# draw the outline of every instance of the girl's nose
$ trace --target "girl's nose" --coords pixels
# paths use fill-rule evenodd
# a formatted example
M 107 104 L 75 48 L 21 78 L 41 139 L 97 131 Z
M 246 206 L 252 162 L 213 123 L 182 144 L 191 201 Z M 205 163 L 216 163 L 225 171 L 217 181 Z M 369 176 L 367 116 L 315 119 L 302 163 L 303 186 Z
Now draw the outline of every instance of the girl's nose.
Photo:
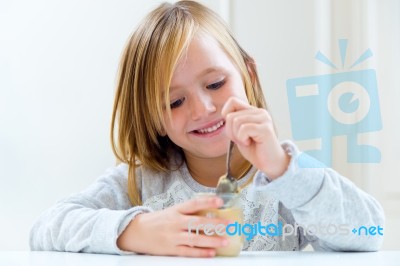
M 216 108 L 213 102 L 213 99 L 211 95 L 207 93 L 200 92 L 193 95 L 192 96 L 192 100 L 190 101 L 190 105 L 191 117 L 193 120 L 197 120 L 207 116 L 211 113 L 215 112 Z

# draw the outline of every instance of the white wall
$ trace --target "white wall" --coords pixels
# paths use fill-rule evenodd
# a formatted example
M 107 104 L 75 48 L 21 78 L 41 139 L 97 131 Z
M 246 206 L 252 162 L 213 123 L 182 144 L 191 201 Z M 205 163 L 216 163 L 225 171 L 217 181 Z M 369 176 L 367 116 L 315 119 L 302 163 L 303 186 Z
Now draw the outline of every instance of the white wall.
M 27 235 L 34 218 L 42 211 L 59 199 L 84 188 L 115 162 L 109 143 L 109 129 L 116 72 L 121 51 L 130 33 L 139 20 L 157 1 L 46 1 L 9 1 L 1 3 L 0 12 L 0 151 L 0 240 L 0 250 L 27 249 Z
M 0 237 L 0 250 L 15 250 L 28 249 L 28 234 L 31 225 L 40 212 L 52 205 L 57 200 L 83 189 L 90 184 L 109 167 L 116 163 L 110 147 L 109 130 L 117 68 L 121 52 L 127 39 L 139 21 L 146 13 L 159 4 L 161 0 L 143 1 L 122 0 L 118 1 L 99 1 L 81 0 L 61 1 L 29 0 L 6 1 L 0 0 Z M 226 19 L 228 15 L 227 2 L 211 1 L 201 1 L 221 13 Z
M 286 83 L 287 79 L 350 71 L 348 68 L 335 70 L 313 59 L 319 50 L 340 66 L 340 58 L 337 39 L 348 39 L 347 62 L 355 61 L 368 47 L 372 50 L 373 56 L 352 70 L 374 69 L 377 75 L 378 89 L 383 127 L 381 131 L 360 134 L 359 142 L 375 146 L 381 151 L 382 159 L 380 163 L 372 164 L 355 164 L 347 162 L 346 152 L 347 146 L 346 137 L 334 137 L 333 142 L 333 168 L 350 179 L 363 189 L 377 198 L 384 207 L 386 217 L 384 249 L 400 249 L 398 241 L 400 234 L 398 227 L 400 223 L 400 176 L 398 169 L 400 162 L 398 135 L 400 137 L 400 75 L 400 0 L 339 0 L 265 1 L 261 0 L 247 1 L 233 0 L 231 20 L 232 26 L 240 43 L 253 55 L 257 62 L 266 99 L 278 130 L 281 139 L 292 138 Z M 296 141 L 302 149 L 318 148 L 318 141 Z
M 84 0 L 60 1 L 28 0 L 0 1 L 0 236 L 0 250 L 21 250 L 28 249 L 27 239 L 30 226 L 39 213 L 61 198 L 86 187 L 115 162 L 109 143 L 109 129 L 116 73 L 119 57 L 125 42 L 140 18 L 161 1 L 96 1 Z M 300 1 L 226 0 L 214 1 L 202 1 L 220 13 L 231 25 L 239 41 L 256 59 L 267 100 L 281 138 L 292 138 L 285 83 L 290 78 L 307 76 L 328 71 L 313 59 L 317 50 L 337 53 L 336 39 L 345 37 L 357 44 L 354 53 L 369 47 L 374 50 L 374 57 L 366 66 L 377 69 L 384 129 L 370 138 L 382 151 L 382 163 L 375 165 L 350 165 L 345 162 L 336 163 L 335 168 L 381 200 L 389 217 L 386 232 L 385 248 L 399 248 L 396 238 L 400 237 L 394 230 L 400 216 L 399 200 L 400 196 L 397 166 L 400 162 L 396 147 L 400 148 L 395 139 L 400 135 L 398 123 L 400 114 L 397 103 L 400 99 L 399 64 L 400 60 L 399 51 L 400 13 L 399 2 L 395 0 L 377 1 L 344 1 Z M 341 157 L 340 149 L 335 156 Z

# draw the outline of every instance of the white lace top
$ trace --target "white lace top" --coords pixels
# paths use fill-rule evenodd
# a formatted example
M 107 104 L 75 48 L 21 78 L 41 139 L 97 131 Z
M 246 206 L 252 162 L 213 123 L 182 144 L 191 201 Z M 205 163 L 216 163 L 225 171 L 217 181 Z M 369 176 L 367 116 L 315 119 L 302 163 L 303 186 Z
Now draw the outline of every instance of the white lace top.
M 247 184 L 240 192 L 240 201 L 244 214 L 244 223 L 253 224 L 280 224 L 286 230 L 285 225 L 292 225 L 296 229 L 292 234 L 284 236 L 280 235 L 258 234 L 244 243 L 243 250 L 301 250 L 309 243 L 317 250 L 373 251 L 380 248 L 384 236 L 379 234 L 373 235 L 358 234 L 351 231 L 362 226 L 383 226 L 384 216 L 381 206 L 374 198 L 362 191 L 347 179 L 331 169 L 322 167 L 318 161 L 298 151 L 292 142 L 286 141 L 281 144 L 291 157 L 288 169 L 282 176 L 272 182 L 259 170 L 252 168 L 239 182 L 240 187 Z M 50 250 L 120 254 L 128 254 L 117 247 L 116 239 L 135 216 L 140 213 L 161 210 L 189 199 L 197 192 L 211 192 L 216 189 L 201 185 L 192 178 L 185 164 L 175 171 L 168 173 L 159 173 L 140 167 L 137 173 L 137 183 L 140 189 L 143 206 L 132 206 L 127 195 L 127 165 L 122 164 L 110 169 L 92 185 L 85 190 L 60 201 L 54 206 L 42 214 L 32 227 L 30 238 L 31 250 Z

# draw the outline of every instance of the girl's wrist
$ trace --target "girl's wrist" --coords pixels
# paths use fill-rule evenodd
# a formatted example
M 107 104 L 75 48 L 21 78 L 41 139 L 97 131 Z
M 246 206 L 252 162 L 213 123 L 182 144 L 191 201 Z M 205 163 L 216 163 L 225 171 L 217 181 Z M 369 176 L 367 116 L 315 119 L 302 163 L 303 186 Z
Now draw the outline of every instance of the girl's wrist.
M 130 222 L 125 229 L 117 239 L 117 244 L 118 248 L 124 251 L 134 252 L 141 253 L 144 251 L 142 250 L 138 250 L 136 247 L 135 243 L 138 242 L 135 238 L 139 239 L 139 237 L 135 237 L 140 233 L 140 229 L 141 229 L 139 224 L 142 217 L 140 217 L 144 215 L 147 213 L 142 213 L 144 214 L 139 214 L 134 217 Z
M 278 178 L 283 175 L 286 171 L 289 165 L 291 156 L 285 152 L 283 148 L 280 148 L 280 152 L 278 152 L 278 156 L 269 164 L 269 167 L 264 168 L 266 169 L 261 169 L 268 177 L 271 181 L 272 181 Z

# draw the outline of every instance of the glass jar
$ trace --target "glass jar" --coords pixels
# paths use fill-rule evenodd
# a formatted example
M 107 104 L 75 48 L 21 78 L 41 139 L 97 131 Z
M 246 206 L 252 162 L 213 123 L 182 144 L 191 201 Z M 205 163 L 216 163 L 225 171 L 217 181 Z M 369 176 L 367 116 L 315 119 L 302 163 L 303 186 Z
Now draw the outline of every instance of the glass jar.
M 228 230 L 233 227 L 237 227 L 239 223 L 241 226 L 244 221 L 243 215 L 243 211 L 240 204 L 239 197 L 239 193 L 224 193 L 217 196 L 224 200 L 225 205 L 217 209 L 208 209 L 199 211 L 195 215 L 203 216 L 213 218 L 220 218 L 225 219 L 230 221 L 230 222 L 221 234 L 221 230 L 218 230 L 218 235 L 222 235 L 228 239 L 229 243 L 227 247 L 221 247 L 216 249 L 216 256 L 238 256 L 243 247 L 244 239 L 243 235 L 239 232 Z M 196 198 L 201 197 L 206 197 L 215 196 L 215 193 L 197 193 L 193 196 Z

